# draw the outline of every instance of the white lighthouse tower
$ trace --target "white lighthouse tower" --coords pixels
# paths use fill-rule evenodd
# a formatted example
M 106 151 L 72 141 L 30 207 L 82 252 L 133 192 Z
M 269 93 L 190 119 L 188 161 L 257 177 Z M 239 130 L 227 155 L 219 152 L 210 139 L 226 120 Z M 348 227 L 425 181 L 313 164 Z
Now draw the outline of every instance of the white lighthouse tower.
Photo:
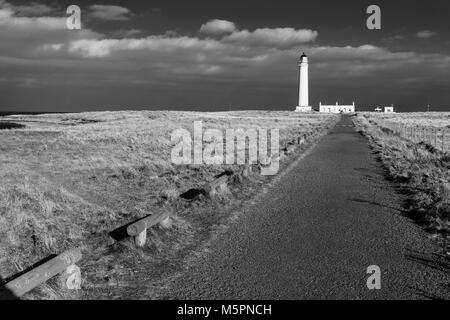
M 300 58 L 299 65 L 299 102 L 296 108 L 295 112 L 311 112 L 312 110 L 311 106 L 309 106 L 309 102 L 308 73 L 308 57 L 303 53 Z

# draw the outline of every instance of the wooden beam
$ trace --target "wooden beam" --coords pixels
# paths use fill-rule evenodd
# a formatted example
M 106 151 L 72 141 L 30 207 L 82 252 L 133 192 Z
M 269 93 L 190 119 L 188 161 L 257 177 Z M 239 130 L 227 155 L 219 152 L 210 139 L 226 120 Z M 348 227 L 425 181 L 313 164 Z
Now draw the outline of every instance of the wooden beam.
M 0 299 L 11 299 L 18 298 L 25 294 L 44 282 L 57 275 L 65 271 L 70 266 L 78 262 L 82 258 L 81 249 L 71 249 L 46 262 L 30 271 L 5 284 L 5 285 L 0 288 Z
M 147 229 L 161 222 L 170 216 L 170 212 L 168 211 L 162 211 L 162 212 L 155 214 L 151 215 L 136 222 L 132 224 L 127 227 L 127 232 L 129 236 L 137 237 L 135 236 L 137 236 Z

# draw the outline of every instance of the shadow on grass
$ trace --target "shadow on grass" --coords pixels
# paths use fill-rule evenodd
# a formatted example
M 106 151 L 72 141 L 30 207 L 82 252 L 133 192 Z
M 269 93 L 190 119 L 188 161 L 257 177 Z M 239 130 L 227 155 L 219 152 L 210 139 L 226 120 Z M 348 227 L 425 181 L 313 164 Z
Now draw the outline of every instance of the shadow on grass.
M 26 126 L 21 124 L 10 122 L 1 122 L 0 120 L 0 130 L 18 129 L 22 129 L 26 127 Z
M 433 253 L 429 254 L 422 253 L 418 251 L 414 250 L 407 250 L 410 252 L 405 255 L 408 260 L 416 262 L 426 266 L 446 273 L 450 273 L 450 258 L 442 254 Z
M 405 212 L 404 211 L 398 208 L 379 203 L 374 201 L 357 198 L 349 198 L 348 200 L 355 202 L 368 204 L 385 208 L 396 211 L 401 213 Z
M 443 300 L 447 300 L 446 298 L 438 296 L 432 293 L 430 293 L 424 290 L 417 287 L 408 286 L 408 288 L 416 294 L 421 296 L 427 299 L 432 300 L 438 300 L 436 301 Z
M 200 196 L 205 196 L 203 197 L 208 198 L 208 193 L 205 189 L 201 188 L 194 188 L 185 192 L 180 195 L 180 198 L 187 200 L 192 200 L 190 201 L 196 200 L 200 198 Z
M 431 253 L 425 253 L 414 250 L 409 249 L 407 254 L 405 255 L 406 259 L 425 266 L 439 271 L 446 274 L 450 273 L 450 257 L 443 254 Z M 410 286 L 408 287 L 417 294 L 429 299 L 436 300 L 445 300 L 449 299 L 450 293 L 450 285 L 446 282 L 440 284 L 442 292 L 446 292 L 446 296 L 442 297 L 419 288 Z
M 0 300 L 14 300 L 18 299 L 10 289 L 6 287 L 6 283 L 7 283 L 4 279 L 0 278 Z

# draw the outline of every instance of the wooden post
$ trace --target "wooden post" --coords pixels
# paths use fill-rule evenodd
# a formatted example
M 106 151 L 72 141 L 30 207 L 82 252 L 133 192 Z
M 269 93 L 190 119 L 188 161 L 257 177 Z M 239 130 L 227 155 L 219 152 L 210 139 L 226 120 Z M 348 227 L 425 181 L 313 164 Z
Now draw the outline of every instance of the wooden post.
M 209 194 L 210 197 L 213 197 L 223 192 L 227 192 L 227 188 L 228 178 L 230 178 L 226 175 L 223 175 L 206 185 L 205 188 Z
M 67 251 L 48 261 L 28 272 L 7 283 L 0 288 L 0 298 L 11 299 L 18 298 L 25 294 L 44 282 L 66 270 L 80 260 L 82 256 L 80 249 L 73 249 Z
M 147 237 L 147 229 L 145 229 L 138 234 L 139 235 L 134 236 L 134 241 L 136 246 L 139 247 L 144 247 L 146 243 Z
M 166 229 L 171 227 L 172 225 L 172 221 L 170 217 L 167 217 L 167 218 L 161 221 L 160 225 L 164 228 L 166 228 Z
M 445 152 L 445 143 L 444 145 L 445 137 L 445 129 L 443 126 L 442 131 L 442 151 Z
M 134 238 L 135 245 L 138 247 L 142 247 L 145 246 L 147 238 L 147 229 L 167 219 L 171 216 L 169 211 L 163 211 L 156 214 L 151 215 L 140 220 L 132 224 L 127 227 L 127 234 Z
M 79 267 L 75 265 L 71 265 L 62 273 L 58 276 L 60 278 L 58 280 L 62 288 L 70 290 L 77 290 L 81 289 L 81 271 Z
M 251 175 L 253 171 L 252 165 L 246 165 L 243 170 L 242 174 L 245 178 L 249 178 Z
M 435 128 L 434 133 L 434 147 L 437 148 L 437 128 Z

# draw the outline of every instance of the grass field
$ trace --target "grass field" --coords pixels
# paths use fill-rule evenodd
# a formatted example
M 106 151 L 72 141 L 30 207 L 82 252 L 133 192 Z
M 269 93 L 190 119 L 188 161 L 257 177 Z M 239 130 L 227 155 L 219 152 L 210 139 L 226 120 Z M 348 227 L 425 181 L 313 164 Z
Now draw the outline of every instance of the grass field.
M 369 121 L 375 123 L 379 126 L 383 127 L 392 131 L 406 139 L 410 140 L 417 143 L 421 142 L 425 142 L 442 151 L 446 152 L 450 151 L 450 113 L 438 112 L 431 112 L 427 113 L 396 113 L 392 114 L 376 113 L 364 113 Z
M 24 297 L 29 299 L 128 298 L 141 294 L 150 297 L 157 288 L 164 285 L 164 280 L 183 268 L 183 264 L 226 223 L 230 212 L 259 191 L 269 178 L 258 177 L 250 181 L 239 181 L 231 187 L 231 193 L 222 199 L 190 201 L 179 199 L 180 194 L 211 180 L 226 169 L 236 169 L 235 166 L 176 166 L 171 163 L 171 131 L 182 128 L 192 131 L 194 121 L 202 120 L 204 128 L 244 128 L 260 127 L 280 129 L 280 146 L 306 134 L 308 143 L 314 143 L 339 117 L 335 115 L 303 115 L 290 112 L 275 112 L 253 111 L 220 113 L 127 111 L 71 114 L 24 115 L 1 117 L 0 122 L 16 123 L 26 128 L 9 126 L 0 131 L 0 277 L 5 280 L 50 255 L 75 246 L 82 247 L 84 256 L 81 266 L 83 271 L 83 290 L 76 292 L 59 292 L 51 281 Z M 109 232 L 138 218 L 148 215 L 157 210 L 172 210 L 174 215 L 172 229 L 156 228 L 150 231 L 147 248 L 136 250 L 128 240 L 118 242 L 109 237 Z M 135 281 L 146 281 L 147 292 L 137 292 Z M 134 273 L 144 268 L 147 279 L 137 279 Z M 287 164 L 294 154 L 283 159 Z
M 450 112 L 427 112 L 405 113 L 394 113 L 390 114 L 380 113 L 365 113 L 368 117 L 375 119 L 382 119 L 400 123 L 408 125 L 412 125 L 434 127 L 443 127 L 450 128 Z
M 363 113 L 356 116 L 355 121 L 362 133 L 369 137 L 372 146 L 384 165 L 389 177 L 400 183 L 402 190 L 407 196 L 408 200 L 405 204 L 405 209 L 408 215 L 420 224 L 442 243 L 445 252 L 450 252 L 450 153 L 441 151 L 425 141 L 417 143 L 379 124 L 379 118 L 385 118 L 391 121 L 419 126 L 448 128 L 450 124 L 450 113 L 419 113 L 386 115 L 370 113 Z

